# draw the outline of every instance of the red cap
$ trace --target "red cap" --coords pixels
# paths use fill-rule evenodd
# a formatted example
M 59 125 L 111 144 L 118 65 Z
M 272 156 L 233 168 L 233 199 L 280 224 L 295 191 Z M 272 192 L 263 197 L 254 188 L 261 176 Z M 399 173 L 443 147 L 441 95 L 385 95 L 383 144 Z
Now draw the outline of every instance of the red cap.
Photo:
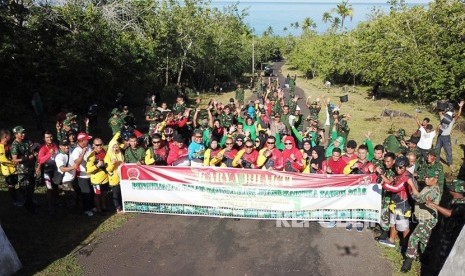
M 86 133 L 84 132 L 80 132 L 77 137 L 77 140 L 88 140 L 92 139 L 92 136 L 90 136 Z

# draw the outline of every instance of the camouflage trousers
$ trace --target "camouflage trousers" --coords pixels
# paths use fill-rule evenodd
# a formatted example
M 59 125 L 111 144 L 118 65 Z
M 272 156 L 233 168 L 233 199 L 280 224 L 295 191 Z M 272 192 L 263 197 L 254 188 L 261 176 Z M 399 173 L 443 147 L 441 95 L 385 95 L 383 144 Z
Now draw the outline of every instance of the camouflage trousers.
M 408 247 L 406 252 L 406 256 L 410 258 L 414 258 L 418 256 L 418 252 L 419 248 L 422 253 L 424 252 L 431 234 L 432 230 L 437 223 L 437 218 L 432 219 L 420 221 L 410 236 L 408 243 Z
M 390 215 L 389 204 L 391 199 L 390 196 L 384 196 L 382 200 L 381 214 L 380 223 L 382 230 L 388 232 L 390 229 Z

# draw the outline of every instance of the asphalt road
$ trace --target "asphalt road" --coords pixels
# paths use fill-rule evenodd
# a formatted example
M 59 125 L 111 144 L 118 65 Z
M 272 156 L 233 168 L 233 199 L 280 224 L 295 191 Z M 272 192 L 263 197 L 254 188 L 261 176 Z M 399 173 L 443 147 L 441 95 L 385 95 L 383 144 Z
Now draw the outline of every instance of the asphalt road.
M 343 226 L 330 229 L 323 228 L 318 223 L 294 224 L 302 227 L 277 227 L 277 221 L 251 220 L 236 221 L 228 218 L 213 218 L 144 214 L 140 214 L 114 232 L 103 234 L 100 239 L 80 250 L 78 261 L 84 268 L 86 275 L 345 275 L 392 275 L 392 269 L 388 261 L 381 257 L 380 249 L 374 240 L 372 232 L 365 229 L 360 233 L 354 231 L 348 233 Z M 302 90 L 297 87 L 295 93 L 303 98 L 298 103 L 306 115 L 305 98 Z M 278 73 L 282 64 L 278 62 L 274 69 Z M 281 75 L 281 83 L 285 83 Z

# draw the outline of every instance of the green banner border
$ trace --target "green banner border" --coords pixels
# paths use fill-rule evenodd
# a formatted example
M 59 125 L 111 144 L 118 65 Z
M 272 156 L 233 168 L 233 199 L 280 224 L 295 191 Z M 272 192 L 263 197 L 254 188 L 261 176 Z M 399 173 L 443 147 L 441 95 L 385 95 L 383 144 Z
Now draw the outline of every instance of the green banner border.
M 136 212 L 149 213 L 199 216 L 222 217 L 260 219 L 280 219 L 299 220 L 322 221 L 354 221 L 379 222 L 380 213 L 376 210 L 368 209 L 346 209 L 342 210 L 328 209 L 307 210 L 293 211 L 266 210 L 243 208 L 217 207 L 182 204 L 160 203 L 150 203 L 130 201 L 123 202 L 125 212 Z

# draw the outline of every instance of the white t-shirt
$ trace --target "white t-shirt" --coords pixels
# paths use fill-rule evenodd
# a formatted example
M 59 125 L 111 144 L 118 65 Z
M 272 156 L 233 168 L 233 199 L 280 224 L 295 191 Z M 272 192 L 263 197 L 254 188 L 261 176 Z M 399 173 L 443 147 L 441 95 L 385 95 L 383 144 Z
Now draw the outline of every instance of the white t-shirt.
M 426 132 L 425 128 L 421 126 L 419 129 L 421 133 L 421 136 L 419 141 L 417 145 L 420 149 L 428 150 L 432 148 L 432 146 L 433 140 L 436 135 L 436 131 L 434 130 L 428 133 L 429 132 Z
M 90 178 L 86 171 L 86 167 L 87 159 L 91 153 L 91 149 L 89 145 L 86 149 L 86 152 L 82 161 L 77 171 L 76 172 L 76 177 L 85 178 Z M 79 146 L 77 146 L 73 151 L 70 156 L 69 166 L 72 166 L 79 157 L 84 149 Z
M 68 161 L 69 156 L 66 154 L 60 152 L 60 153 L 57 154 L 55 158 L 55 162 L 59 172 L 62 173 L 63 173 L 60 169 L 60 167 L 65 167 L 70 166 L 68 162 Z M 70 170 L 72 171 L 65 172 L 63 176 L 63 182 L 69 182 L 74 180 L 76 172 L 74 171 L 76 170 Z

